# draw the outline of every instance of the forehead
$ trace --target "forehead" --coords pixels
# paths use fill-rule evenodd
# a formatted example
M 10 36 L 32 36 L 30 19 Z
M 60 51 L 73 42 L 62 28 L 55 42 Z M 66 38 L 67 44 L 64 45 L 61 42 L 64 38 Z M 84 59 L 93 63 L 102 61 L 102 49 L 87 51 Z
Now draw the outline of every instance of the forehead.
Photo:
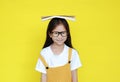
M 54 30 L 53 28 L 53 31 L 66 31 L 66 27 L 65 29 L 64 25 L 60 24 L 56 26 Z

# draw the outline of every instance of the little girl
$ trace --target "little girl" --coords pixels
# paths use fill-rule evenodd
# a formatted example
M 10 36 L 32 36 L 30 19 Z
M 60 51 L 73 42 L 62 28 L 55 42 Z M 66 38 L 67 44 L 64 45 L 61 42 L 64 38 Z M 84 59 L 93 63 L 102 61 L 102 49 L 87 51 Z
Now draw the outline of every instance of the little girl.
M 41 50 L 39 58 L 35 69 L 40 72 L 42 73 L 41 78 L 41 82 L 78 82 L 77 71 L 78 68 L 82 66 L 81 62 L 80 61 L 78 53 L 73 47 L 71 41 L 71 37 L 70 33 L 69 26 L 65 18 L 63 18 L 55 17 L 51 19 L 48 25 L 46 37 L 46 40 L 42 50 Z

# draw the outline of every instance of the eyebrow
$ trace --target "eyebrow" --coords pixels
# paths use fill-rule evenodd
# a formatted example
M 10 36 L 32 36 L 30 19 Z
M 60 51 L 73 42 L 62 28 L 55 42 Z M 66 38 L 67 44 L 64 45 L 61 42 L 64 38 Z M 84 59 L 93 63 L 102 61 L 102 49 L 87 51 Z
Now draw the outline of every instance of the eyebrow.
M 67 32 L 65 31 L 52 31 L 55 32 Z

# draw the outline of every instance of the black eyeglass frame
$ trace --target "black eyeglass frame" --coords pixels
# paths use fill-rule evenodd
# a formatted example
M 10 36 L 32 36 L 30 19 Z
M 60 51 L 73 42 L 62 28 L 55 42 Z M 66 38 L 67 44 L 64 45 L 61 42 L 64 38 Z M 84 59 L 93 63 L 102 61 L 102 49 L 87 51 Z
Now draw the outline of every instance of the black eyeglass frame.
M 63 31 L 59 32 L 58 31 L 54 31 L 50 33 L 55 37 L 58 37 L 60 35 L 63 37 L 65 37 L 67 36 L 67 31 Z M 57 33 L 56 36 L 54 35 L 53 34 L 53 33 Z M 63 33 L 66 33 L 66 35 L 64 36 Z

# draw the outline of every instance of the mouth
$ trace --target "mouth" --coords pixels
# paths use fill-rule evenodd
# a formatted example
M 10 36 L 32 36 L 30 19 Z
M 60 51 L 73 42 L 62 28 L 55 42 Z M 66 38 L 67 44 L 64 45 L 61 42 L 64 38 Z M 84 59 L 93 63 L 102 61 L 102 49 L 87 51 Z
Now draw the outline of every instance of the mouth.
M 62 40 L 55 40 L 58 41 L 64 41 Z

